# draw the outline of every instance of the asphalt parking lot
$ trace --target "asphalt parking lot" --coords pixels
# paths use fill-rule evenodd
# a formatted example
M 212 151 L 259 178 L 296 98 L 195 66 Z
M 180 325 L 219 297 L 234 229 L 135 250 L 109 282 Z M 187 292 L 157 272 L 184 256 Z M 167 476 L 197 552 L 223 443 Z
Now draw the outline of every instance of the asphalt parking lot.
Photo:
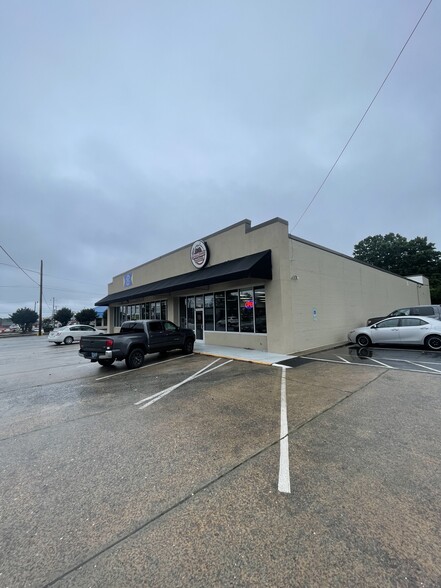
M 0 586 L 437 586 L 441 585 L 441 459 L 441 371 L 439 355 L 416 350 L 373 349 L 370 356 L 359 357 L 356 348 L 346 347 L 291 360 L 284 366 L 268 366 L 196 354 L 189 357 L 170 352 L 163 360 L 152 354 L 140 370 L 126 370 L 123 363 L 105 369 L 78 357 L 78 345 L 57 347 L 38 337 L 0 339 L 0 489 L 1 493 Z
M 291 360 L 281 362 L 285 365 L 292 367 L 312 361 L 318 361 L 334 363 L 343 363 L 376 368 L 380 367 L 384 367 L 388 369 L 410 371 L 421 373 L 428 373 L 441 374 L 441 352 L 437 351 L 430 351 L 420 347 L 410 347 L 406 346 L 396 347 L 391 346 L 387 347 L 376 347 L 362 348 L 356 345 L 348 345 L 328 350 L 297 357 Z

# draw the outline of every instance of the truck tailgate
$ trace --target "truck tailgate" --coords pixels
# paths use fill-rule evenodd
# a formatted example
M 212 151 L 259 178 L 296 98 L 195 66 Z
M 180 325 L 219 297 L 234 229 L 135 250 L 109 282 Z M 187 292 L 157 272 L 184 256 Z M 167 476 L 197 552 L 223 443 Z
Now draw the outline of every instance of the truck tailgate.
M 82 351 L 93 352 L 105 352 L 106 348 L 106 344 L 107 336 L 95 335 L 97 336 L 85 336 L 81 337 L 80 344 L 80 348 Z

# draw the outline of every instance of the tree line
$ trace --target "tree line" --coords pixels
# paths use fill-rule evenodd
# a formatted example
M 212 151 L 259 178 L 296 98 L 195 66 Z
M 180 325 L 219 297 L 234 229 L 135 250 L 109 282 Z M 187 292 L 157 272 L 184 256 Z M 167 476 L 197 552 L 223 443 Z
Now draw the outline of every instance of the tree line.
M 355 245 L 353 254 L 354 258 L 374 266 L 402 276 L 423 275 L 429 279 L 431 298 L 432 304 L 441 304 L 441 252 L 436 250 L 434 243 L 428 242 L 427 237 L 419 237 L 409 240 L 399 234 L 389 233 L 385 235 L 369 236 Z
M 89 324 L 97 319 L 97 314 L 94 308 L 86 308 L 76 313 L 67 307 L 63 307 L 55 312 L 52 318 L 43 318 L 43 328 L 44 332 L 47 332 L 53 328 L 55 322 L 65 326 L 73 319 L 74 319 L 81 324 Z M 30 332 L 33 326 L 39 319 L 38 313 L 31 309 L 26 307 L 17 309 L 13 314 L 9 315 L 14 324 L 18 325 L 23 333 Z

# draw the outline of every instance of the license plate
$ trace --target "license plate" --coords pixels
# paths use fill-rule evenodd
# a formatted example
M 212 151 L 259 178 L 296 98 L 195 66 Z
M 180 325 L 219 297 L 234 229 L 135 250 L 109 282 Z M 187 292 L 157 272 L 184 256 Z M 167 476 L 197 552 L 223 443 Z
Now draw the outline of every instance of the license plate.
M 92 352 L 91 356 L 92 356 L 93 359 L 96 359 L 98 357 L 98 353 L 96 352 Z

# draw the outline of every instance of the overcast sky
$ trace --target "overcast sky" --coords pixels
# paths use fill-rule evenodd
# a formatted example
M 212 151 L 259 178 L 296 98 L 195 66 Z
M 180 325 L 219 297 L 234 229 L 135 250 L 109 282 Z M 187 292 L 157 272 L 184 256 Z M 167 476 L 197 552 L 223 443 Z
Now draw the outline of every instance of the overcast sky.
M 104 295 L 113 276 L 248 217 L 254 225 L 278 216 L 288 221 L 290 233 L 351 256 L 355 244 L 370 235 L 392 232 L 411 238 L 424 235 L 441 250 L 441 3 L 433 1 L 373 106 L 317 198 L 299 224 L 295 225 L 346 143 L 426 7 L 429 0 L 177 0 L 2 0 L 0 27 L 0 186 L 2 207 L 0 245 L 38 283 L 40 260 L 44 260 L 44 316 L 50 316 L 53 304 L 79 310 L 92 306 Z M 4 318 L 21 306 L 35 307 L 39 288 L 0 250 L 0 316 Z

